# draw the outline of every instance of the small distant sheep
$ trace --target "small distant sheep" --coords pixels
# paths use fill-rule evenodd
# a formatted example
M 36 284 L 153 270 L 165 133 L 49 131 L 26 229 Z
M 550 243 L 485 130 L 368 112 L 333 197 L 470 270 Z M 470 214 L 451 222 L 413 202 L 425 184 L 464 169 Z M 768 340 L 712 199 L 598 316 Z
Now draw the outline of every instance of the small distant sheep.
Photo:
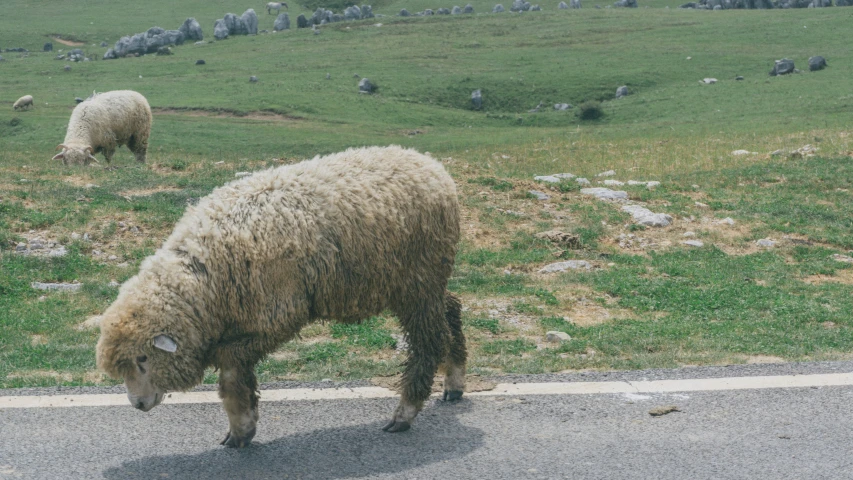
M 284 2 L 270 2 L 266 4 L 266 9 L 269 15 L 273 9 L 274 11 L 275 9 L 276 15 L 278 15 L 281 7 L 288 9 L 288 5 Z
M 125 144 L 135 155 L 137 162 L 145 162 L 152 120 L 152 114 L 148 103 L 144 96 L 135 91 L 123 90 L 95 94 L 76 106 L 71 115 L 64 142 L 57 147 L 61 152 L 52 158 L 56 160 L 61 159 L 65 165 L 87 165 L 92 161 L 98 162 L 93 154 L 102 152 L 107 162 L 111 162 L 116 149 Z
M 24 108 L 28 109 L 33 106 L 33 97 L 30 95 L 25 95 L 18 99 L 13 105 L 13 110 L 24 109 Z
M 391 433 L 407 430 L 431 393 L 434 375 L 441 364 L 445 368 L 444 400 L 460 400 L 464 390 L 466 353 L 459 300 L 445 289 L 453 268 L 460 232 L 460 219 L 455 183 L 439 162 L 416 151 L 393 146 L 360 148 L 256 173 L 218 188 L 188 209 L 160 250 L 143 261 L 138 274 L 123 285 L 115 302 L 104 312 L 97 350 L 97 366 L 115 378 L 124 378 L 131 405 L 145 412 L 159 405 L 168 391 L 187 391 L 202 381 L 207 367 L 219 368 L 219 393 L 231 427 L 222 444 L 238 448 L 248 446 L 257 430 L 259 395 L 255 365 L 311 322 L 333 320 L 352 325 L 388 309 L 398 317 L 409 346 L 401 387 L 401 400 L 384 430 Z

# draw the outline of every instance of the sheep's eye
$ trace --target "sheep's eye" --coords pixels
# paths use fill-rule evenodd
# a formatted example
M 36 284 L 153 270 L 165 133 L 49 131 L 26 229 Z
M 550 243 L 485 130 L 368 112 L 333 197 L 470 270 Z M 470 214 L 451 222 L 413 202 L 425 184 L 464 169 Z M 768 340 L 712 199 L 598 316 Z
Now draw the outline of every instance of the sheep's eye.
M 143 355 L 139 356 L 136 359 L 138 363 L 142 363 L 146 361 L 147 361 L 147 356 Z

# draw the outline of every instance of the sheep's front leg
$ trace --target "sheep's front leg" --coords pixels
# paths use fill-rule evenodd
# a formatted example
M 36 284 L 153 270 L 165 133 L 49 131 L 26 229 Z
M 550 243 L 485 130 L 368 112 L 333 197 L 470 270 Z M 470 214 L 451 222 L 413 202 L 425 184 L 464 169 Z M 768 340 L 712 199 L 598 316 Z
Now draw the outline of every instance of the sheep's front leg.
M 258 385 L 253 366 L 243 366 L 234 367 L 222 367 L 220 377 L 219 397 L 223 400 L 223 405 L 229 420 L 229 431 L 221 444 L 231 448 L 243 448 L 250 444 L 256 432 L 256 426 L 259 418 L 258 411 Z

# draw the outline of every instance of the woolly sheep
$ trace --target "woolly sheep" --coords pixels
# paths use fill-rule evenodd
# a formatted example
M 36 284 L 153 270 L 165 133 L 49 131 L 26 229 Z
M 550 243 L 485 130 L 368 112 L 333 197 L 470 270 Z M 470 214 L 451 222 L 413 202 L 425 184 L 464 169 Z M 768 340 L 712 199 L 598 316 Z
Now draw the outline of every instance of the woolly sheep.
M 24 109 L 26 106 L 27 110 L 33 106 L 33 97 L 30 95 L 25 95 L 20 98 L 14 102 L 13 106 L 13 110 Z
M 278 15 L 282 6 L 286 9 L 288 9 L 288 5 L 284 2 L 270 2 L 266 4 L 266 9 L 268 13 L 268 15 L 271 14 L 271 10 L 275 10 L 276 14 Z
M 406 431 L 430 394 L 434 376 L 441 363 L 446 373 L 444 400 L 459 400 L 464 390 L 466 351 L 461 325 L 459 299 L 446 291 L 459 240 L 460 219 L 454 182 L 438 162 L 415 151 L 393 146 L 355 149 L 265 171 L 228 183 L 189 208 L 162 247 L 142 263 L 139 273 L 123 285 L 115 302 L 104 312 L 97 350 L 98 366 L 115 378 L 124 378 L 130 403 L 144 412 L 159 404 L 168 391 L 186 391 L 202 381 L 206 366 L 219 368 L 219 390 L 230 424 L 223 445 L 240 448 L 250 443 L 257 429 L 259 392 L 253 366 L 312 321 L 323 320 L 357 323 L 388 308 L 398 317 L 409 342 L 409 356 L 401 382 L 401 400 L 384 431 Z
M 151 110 L 145 97 L 134 91 L 122 90 L 95 94 L 76 106 L 71 115 L 64 142 L 56 148 L 63 151 L 53 157 L 54 160 L 61 159 L 65 165 L 89 164 L 91 160 L 97 162 L 93 154 L 102 152 L 107 162 L 111 162 L 116 149 L 125 144 L 134 153 L 137 162 L 145 162 L 152 120 Z

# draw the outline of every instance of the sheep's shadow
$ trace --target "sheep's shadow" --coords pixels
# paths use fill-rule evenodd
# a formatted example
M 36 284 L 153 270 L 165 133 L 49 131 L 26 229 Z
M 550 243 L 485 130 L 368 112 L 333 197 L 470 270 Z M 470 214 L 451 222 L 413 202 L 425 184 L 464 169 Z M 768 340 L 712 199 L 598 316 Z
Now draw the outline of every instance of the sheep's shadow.
M 484 434 L 482 430 L 461 424 L 456 415 L 469 410 L 471 404 L 464 400 L 450 408 L 433 409 L 434 414 L 418 420 L 411 431 L 394 434 L 382 432 L 383 421 L 352 426 L 323 429 L 286 436 L 240 450 L 215 448 L 199 454 L 158 456 L 136 459 L 108 469 L 103 472 L 105 479 L 167 478 L 174 479 L 226 479 L 245 478 L 250 479 L 312 478 L 321 479 L 369 477 L 385 473 L 398 473 L 429 464 L 446 461 L 465 456 L 482 447 Z

